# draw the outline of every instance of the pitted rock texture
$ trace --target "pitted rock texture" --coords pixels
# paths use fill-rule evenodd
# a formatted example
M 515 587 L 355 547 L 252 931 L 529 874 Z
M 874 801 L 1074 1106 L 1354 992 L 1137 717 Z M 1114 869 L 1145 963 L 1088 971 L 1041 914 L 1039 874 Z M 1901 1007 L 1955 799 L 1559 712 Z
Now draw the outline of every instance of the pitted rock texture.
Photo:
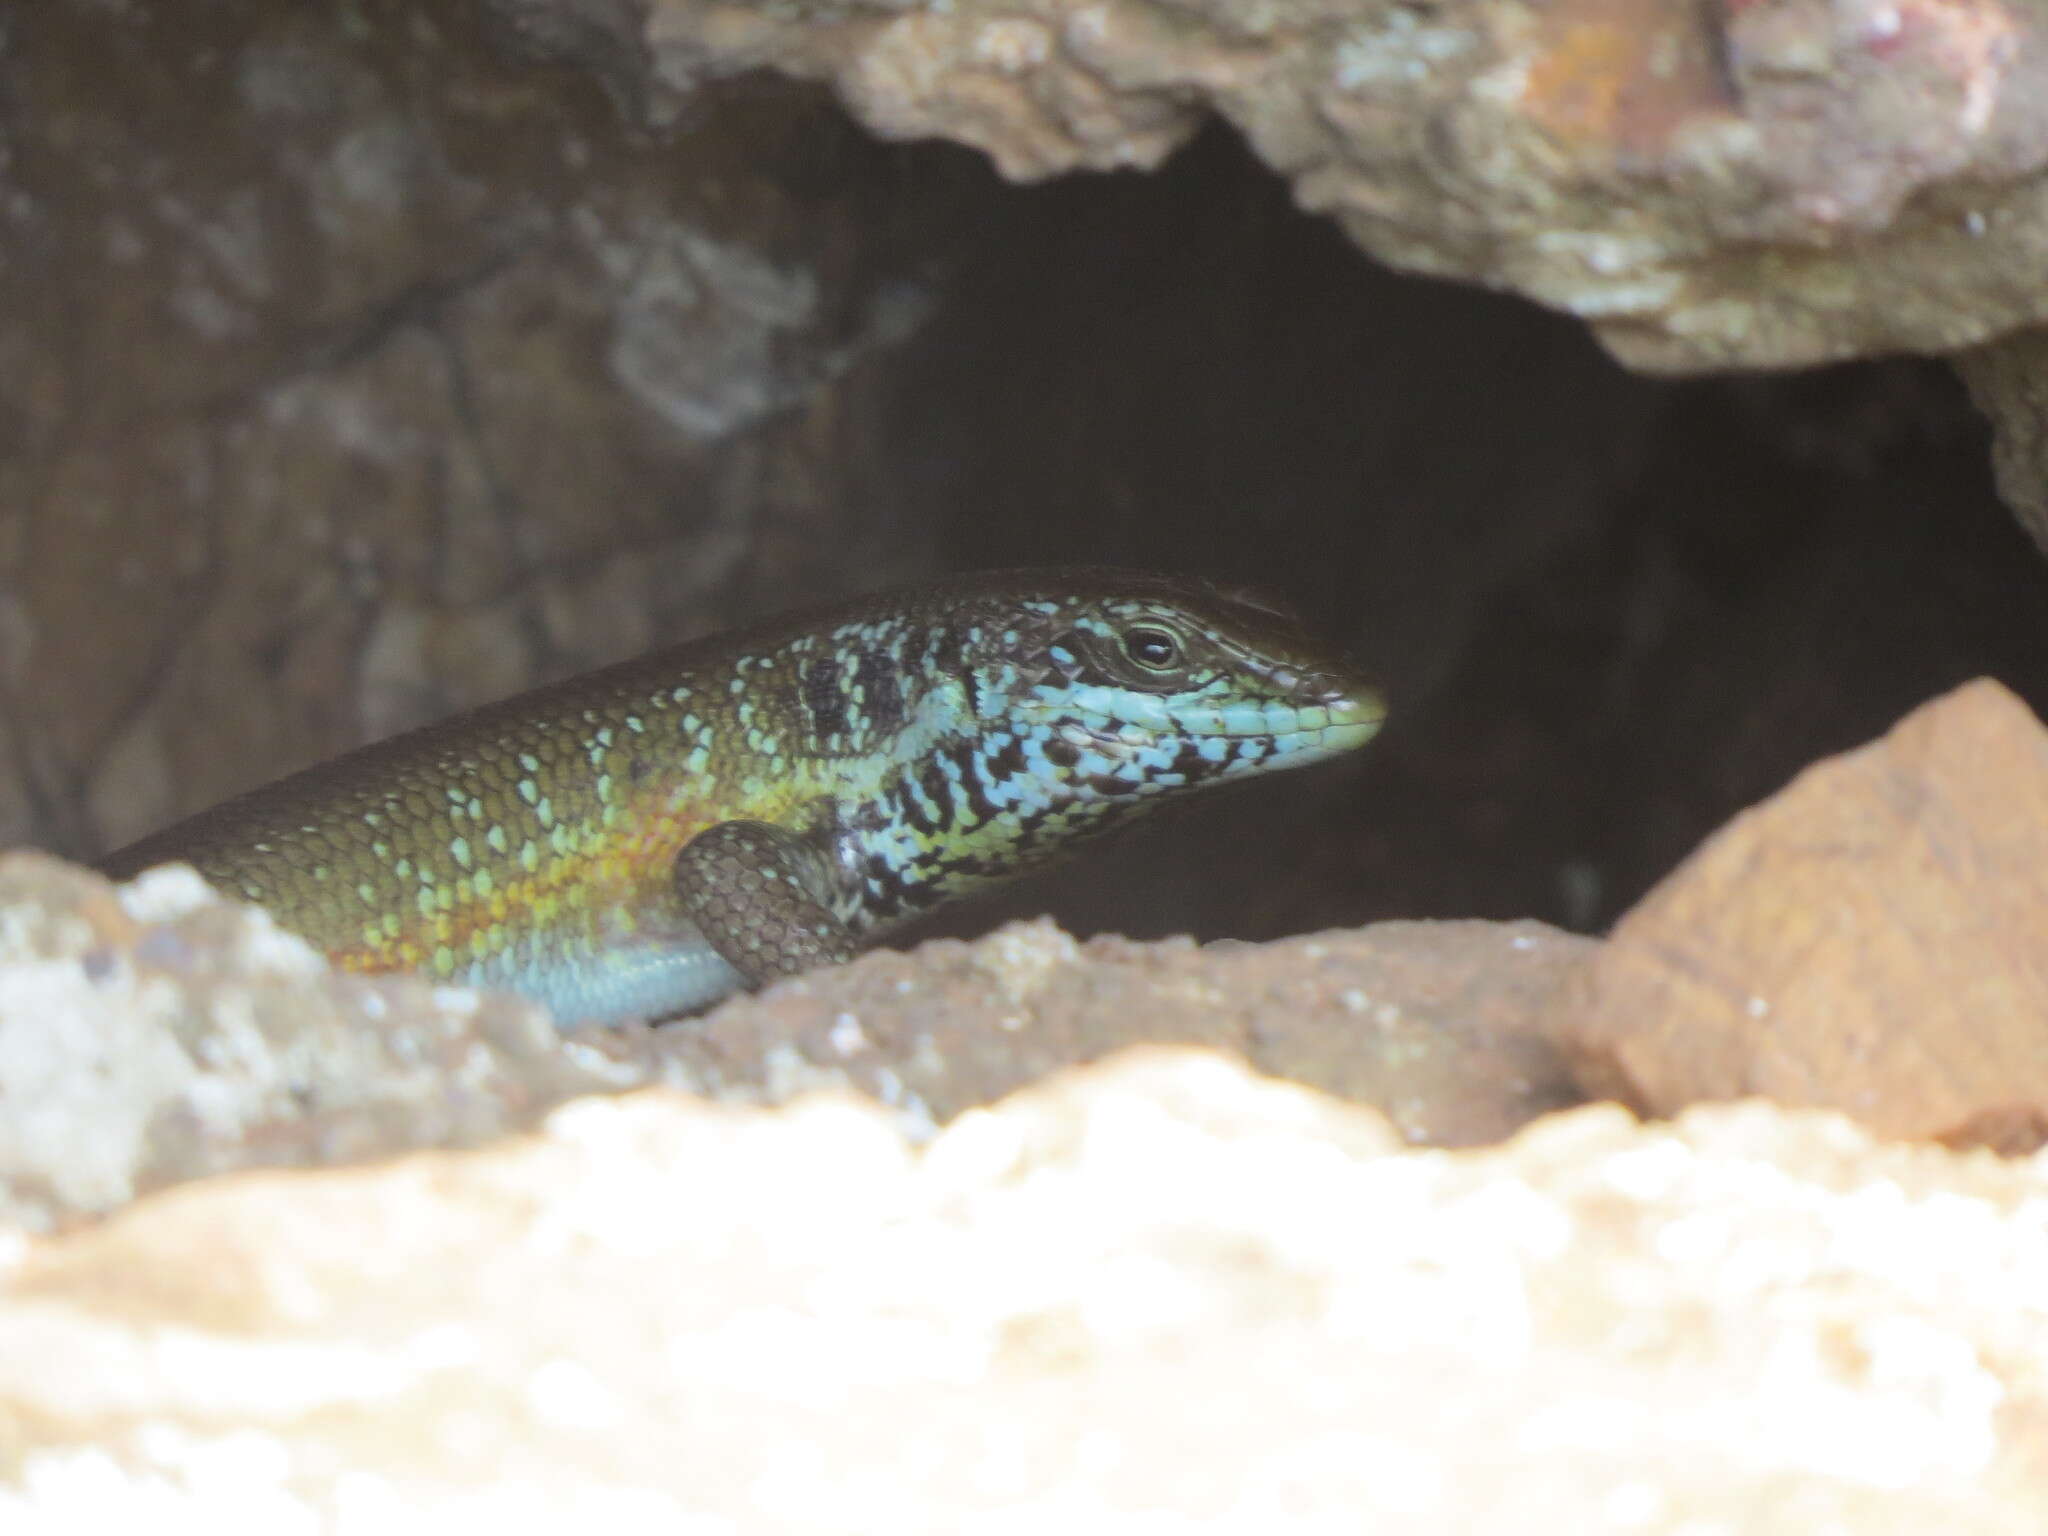
M 1012 178 L 1159 163 L 1208 111 L 1230 120 L 1309 208 L 1328 212 L 1369 252 L 1400 267 L 1508 287 L 1585 318 L 1618 355 L 1636 367 L 1665 370 L 1791 365 L 1901 350 L 1948 351 L 2048 317 L 2048 298 L 2031 278 L 2048 237 L 2048 48 L 2039 11 L 1990 0 L 1775 0 L 1695 6 L 1672 0 L 1462 0 L 1421 10 L 1380 0 L 962 0 L 940 8 L 879 0 L 804 0 L 772 6 L 704 0 L 648 0 L 595 7 L 577 0 L 500 0 L 499 10 L 534 35 L 616 62 L 641 57 L 669 90 L 684 93 L 719 75 L 763 66 L 830 81 L 860 120 L 889 137 L 945 136 L 981 148 Z
M 1722 829 L 1635 909 L 1556 997 L 1555 1036 L 1574 1059 L 1586 1091 L 1667 1115 L 1702 1101 L 1758 1094 L 1784 1104 L 1835 1107 L 1882 1134 L 2033 1150 L 2048 1119 L 2048 870 L 2048 731 L 2002 686 L 1980 680 L 1919 709 L 1879 742 L 1811 768 L 1775 797 Z
M 337 973 L 257 910 L 215 898 L 189 870 L 170 866 L 123 887 L 37 854 L 0 856 L 0 1219 L 33 1229 L 99 1216 L 146 1190 L 235 1168 L 360 1161 L 423 1147 L 466 1145 L 521 1129 L 566 1098 L 663 1082 L 739 1103 L 774 1104 L 822 1086 L 857 1090 L 886 1103 L 917 1136 L 1042 1076 L 1143 1041 L 1219 1045 L 1266 1069 L 1387 1110 L 1410 1140 L 1448 1145 L 1499 1140 L 1536 1115 L 1580 1100 L 1564 1060 L 1537 1031 L 1553 995 L 1590 946 L 1539 924 L 1395 924 L 1262 946 L 1076 942 L 1047 922 L 1013 926 L 974 943 L 935 941 L 910 954 L 880 952 L 662 1028 L 560 1035 L 541 1010 L 507 996 Z
M 1200 948 L 1184 939 L 1142 944 L 1111 936 L 1078 943 L 1047 921 L 1014 924 L 976 942 L 935 941 L 908 953 L 885 951 L 729 1003 L 693 1025 L 590 1041 L 664 1081 L 744 1102 L 777 1102 L 810 1087 L 851 1086 L 900 1110 L 908 1127 L 928 1130 L 1052 1073 L 1139 1043 L 1201 1045 L 1227 1051 L 1262 1070 L 1380 1110 L 1413 1142 L 1452 1147 L 1499 1141 L 1537 1115 L 1582 1101 L 1562 1057 L 1540 1031 L 1560 990 L 1595 945 L 1539 923 L 1393 922 L 1254 945 L 1225 941 Z
M 1198 1053 L 1149 1053 L 1071 1075 L 962 1120 L 917 1153 L 876 1109 L 821 1098 L 775 1113 L 711 1107 L 661 1093 L 569 1106 L 523 1143 L 348 1171 L 243 1174 L 155 1196 L 97 1228 L 53 1239 L 0 1241 L 0 1525 L 11 1531 L 182 1527 L 353 1532 L 457 1528 L 740 1532 L 1125 1530 L 1442 1532 L 2019 1536 L 2047 1508 L 2048 1168 L 1875 1143 L 1835 1116 L 1746 1105 L 1641 1128 L 1613 1107 L 1569 1111 L 1486 1153 L 1407 1152 L 1380 1119 Z

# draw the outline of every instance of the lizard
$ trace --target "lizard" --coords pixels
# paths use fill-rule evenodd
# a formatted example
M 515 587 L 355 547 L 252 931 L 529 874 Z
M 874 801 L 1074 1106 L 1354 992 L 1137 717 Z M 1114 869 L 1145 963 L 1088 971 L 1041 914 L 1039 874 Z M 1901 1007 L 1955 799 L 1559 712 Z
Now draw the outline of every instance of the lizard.
M 1168 797 L 1345 753 L 1372 738 L 1386 713 L 1380 695 L 1362 676 L 1315 647 L 1283 610 L 1188 579 L 1081 566 L 968 574 L 766 621 L 561 681 L 371 744 L 240 795 L 106 856 L 99 868 L 118 880 L 170 861 L 189 864 L 218 889 L 260 905 L 346 971 L 421 973 L 443 982 L 511 990 L 544 1003 L 561 1027 L 655 1021 L 695 1013 L 736 992 L 840 960 L 938 903 L 1047 863 Z

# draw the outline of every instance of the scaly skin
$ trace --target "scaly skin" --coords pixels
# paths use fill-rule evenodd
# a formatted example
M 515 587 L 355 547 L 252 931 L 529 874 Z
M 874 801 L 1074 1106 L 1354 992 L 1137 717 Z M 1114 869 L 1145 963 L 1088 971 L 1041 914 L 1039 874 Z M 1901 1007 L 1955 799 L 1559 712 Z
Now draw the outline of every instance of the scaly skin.
M 102 867 L 120 879 L 162 862 L 185 861 L 226 892 L 257 902 L 351 971 L 403 971 L 523 992 L 548 1005 L 564 1025 L 666 1017 L 702 1008 L 734 991 L 847 955 L 934 903 L 1040 865 L 1166 796 L 1351 750 L 1375 734 L 1384 708 L 1368 684 L 1313 650 L 1284 616 L 1186 581 L 1107 569 L 1053 569 L 961 577 L 695 642 L 512 698 L 344 755 L 199 814 L 110 856 Z

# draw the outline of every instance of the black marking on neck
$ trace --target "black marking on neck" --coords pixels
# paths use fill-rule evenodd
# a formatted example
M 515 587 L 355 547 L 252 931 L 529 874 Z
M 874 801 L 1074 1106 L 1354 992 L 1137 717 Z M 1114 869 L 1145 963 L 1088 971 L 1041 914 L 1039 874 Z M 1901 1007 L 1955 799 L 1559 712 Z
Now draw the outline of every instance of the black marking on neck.
M 958 770 L 960 787 L 966 796 L 966 811 L 974 826 L 984 825 L 996 818 L 999 810 L 988 795 L 989 783 L 983 771 L 982 742 L 969 738 L 960 738 L 950 743 L 945 749 Z M 956 826 L 960 819 L 957 807 L 953 819 Z
M 977 668 L 968 658 L 968 642 L 964 624 L 940 624 L 932 633 L 927 654 L 927 664 L 933 677 L 958 681 L 964 693 L 966 719 L 979 721 L 984 717 L 985 700 L 983 683 Z
M 822 743 L 845 732 L 848 722 L 849 696 L 837 660 L 829 655 L 821 655 L 807 662 L 802 668 L 800 697 L 808 714 L 815 738 Z
M 964 639 L 959 629 L 950 624 L 941 624 L 932 631 L 927 653 L 929 664 L 935 674 L 952 677 L 965 676 L 967 670 L 964 666 Z M 971 692 L 974 685 L 970 677 L 967 682 Z
M 1202 755 L 1199 741 L 1188 739 L 1177 748 L 1170 772 L 1181 775 L 1185 786 L 1194 786 L 1222 773 L 1230 760 L 1228 755 L 1218 761 Z
M 1023 777 L 1029 772 L 1027 760 L 1022 742 L 1018 737 L 1011 735 L 1004 738 L 1000 750 L 988 755 L 986 761 L 992 780 L 997 783 Z
M 925 795 L 936 808 L 936 815 L 928 814 L 906 778 L 903 784 L 902 798 L 907 819 L 912 827 L 921 832 L 934 833 L 952 826 L 956 820 L 952 785 L 946 777 L 936 757 L 928 757 L 919 766 L 917 780 Z
M 862 652 L 851 680 L 864 694 L 863 708 L 877 733 L 886 734 L 894 731 L 902 722 L 904 706 L 903 693 L 895 658 L 883 651 L 871 649 Z

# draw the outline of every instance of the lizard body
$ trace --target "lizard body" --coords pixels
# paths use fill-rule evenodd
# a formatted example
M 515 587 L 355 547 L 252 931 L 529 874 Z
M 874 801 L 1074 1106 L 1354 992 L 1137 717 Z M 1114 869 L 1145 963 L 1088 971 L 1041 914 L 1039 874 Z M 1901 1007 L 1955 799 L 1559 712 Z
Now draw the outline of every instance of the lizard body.
M 1365 743 L 1384 713 L 1367 683 L 1316 652 L 1285 616 L 1188 581 L 1087 568 L 979 574 L 871 597 L 679 646 L 520 695 L 350 752 L 191 817 L 110 856 L 101 867 L 120 879 L 162 862 L 185 861 L 227 893 L 257 902 L 348 970 L 399 971 L 522 992 L 548 1005 L 564 1025 L 666 1017 L 700 1009 L 735 991 L 836 959 L 940 901 L 1045 863 L 1159 799 L 1252 773 L 1309 763 Z

